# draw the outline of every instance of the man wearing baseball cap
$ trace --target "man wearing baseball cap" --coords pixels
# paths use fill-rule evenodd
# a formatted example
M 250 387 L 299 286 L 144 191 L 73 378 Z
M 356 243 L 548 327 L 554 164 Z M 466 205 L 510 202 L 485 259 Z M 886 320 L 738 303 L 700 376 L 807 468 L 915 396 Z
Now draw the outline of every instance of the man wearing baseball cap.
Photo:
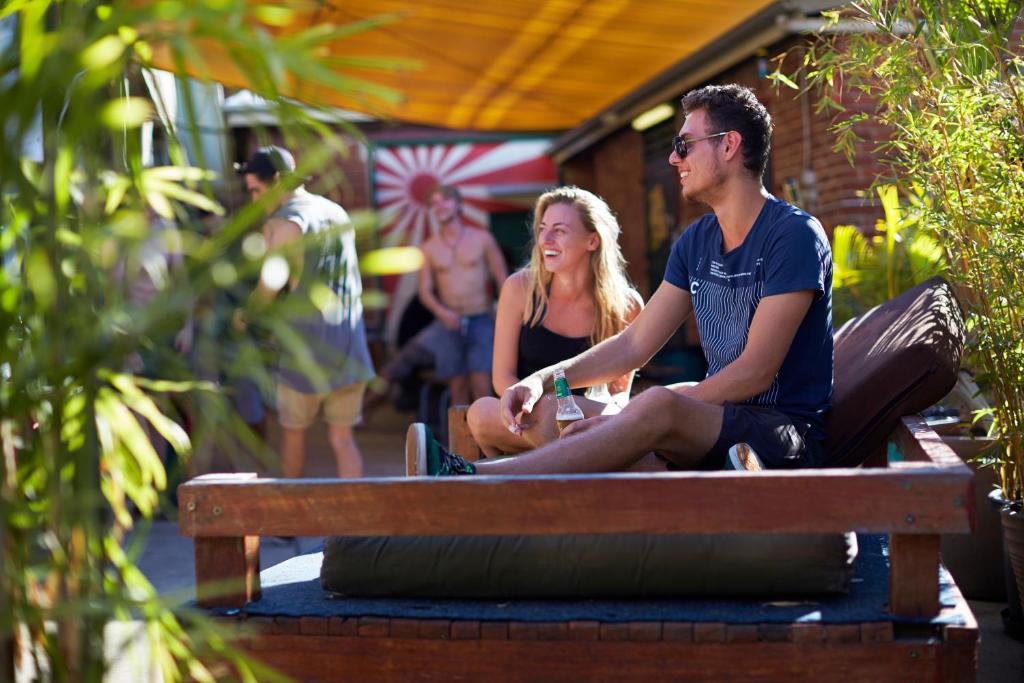
M 305 342 L 310 356 L 301 358 L 285 349 L 277 370 L 277 409 L 282 432 L 282 472 L 285 477 L 302 477 L 305 455 L 305 434 L 322 408 L 339 477 L 361 477 L 364 462 L 352 434 L 352 426 L 359 421 L 365 385 L 374 374 L 366 337 L 361 299 L 362 287 L 352 223 L 342 207 L 326 198 L 309 192 L 301 185 L 284 193 L 267 208 L 271 215 L 262 228 L 268 253 L 257 289 L 257 298 L 264 301 L 282 297 L 290 310 L 298 311 L 290 321 L 293 330 Z M 254 202 L 295 173 L 294 156 L 281 146 L 260 147 L 238 169 Z M 315 288 L 322 292 L 324 285 L 331 294 L 329 301 L 318 300 L 314 306 L 311 295 Z M 281 277 L 281 267 L 287 264 L 287 277 Z

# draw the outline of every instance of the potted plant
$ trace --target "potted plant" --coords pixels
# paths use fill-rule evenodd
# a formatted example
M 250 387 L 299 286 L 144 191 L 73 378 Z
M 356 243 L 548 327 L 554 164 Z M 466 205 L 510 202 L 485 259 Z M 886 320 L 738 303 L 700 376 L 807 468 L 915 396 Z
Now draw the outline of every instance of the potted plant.
M 1015 564 L 1017 585 L 1024 586 L 1024 365 L 1024 62 L 1018 45 L 1014 51 L 1008 43 L 1023 6 L 1019 0 L 865 0 L 840 12 L 823 13 L 833 22 L 863 29 L 854 33 L 838 32 L 812 42 L 806 49 L 802 70 L 809 88 L 819 91 L 819 110 L 835 112 L 836 148 L 851 154 L 860 137 L 860 125 L 867 120 L 884 128 L 888 135 L 876 148 L 890 175 L 881 181 L 920 187 L 929 199 L 922 208 L 924 220 L 934 229 L 949 264 L 948 276 L 955 282 L 967 316 L 971 347 L 969 360 L 991 405 L 992 433 L 997 446 L 980 456 L 982 464 L 996 469 L 1007 553 Z M 795 88 L 795 79 L 777 70 L 776 80 Z M 857 102 L 856 111 L 846 105 Z
M 278 88 L 298 82 L 372 90 L 371 98 L 387 94 L 366 80 L 345 80 L 322 64 L 322 44 L 345 33 L 323 22 L 278 41 L 268 29 L 288 22 L 292 9 L 247 2 L 113 2 L 28 0 L 5 5 L 0 15 L 0 132 L 0 192 L 0 505 L 4 516 L 0 541 L 0 680 L 14 680 L 15 649 L 29 656 L 22 669 L 52 681 L 102 681 L 108 664 L 107 625 L 114 620 L 140 620 L 154 674 L 165 680 L 215 680 L 208 664 L 230 659 L 234 673 L 244 680 L 272 680 L 272 673 L 236 654 L 211 624 L 159 597 L 132 561 L 139 545 L 125 543 L 127 533 L 153 515 L 169 477 L 145 431 L 156 430 L 184 457 L 194 446 L 163 401 L 172 393 L 204 400 L 196 418 L 221 420 L 204 433 L 225 432 L 230 405 L 211 383 L 169 363 L 154 376 L 142 377 L 132 371 L 132 357 L 141 350 L 154 350 L 169 325 L 180 323 L 200 295 L 214 293 L 261 266 L 263 252 L 232 248 L 256 228 L 263 207 L 255 205 L 228 220 L 213 236 L 198 228 L 197 212 L 222 213 L 210 190 L 219 179 L 188 163 L 176 135 L 192 136 L 198 128 L 186 87 L 182 101 L 185 117 L 169 118 L 145 92 L 144 72 L 155 50 L 163 49 L 178 64 L 200 64 L 209 43 L 220 45 L 238 80 L 280 105 L 285 139 L 308 152 L 304 159 L 308 167 L 345 148 L 338 135 L 283 98 Z M 168 274 L 145 307 L 124 297 L 120 264 L 137 256 L 158 221 L 174 222 L 167 230 L 183 243 L 189 268 Z M 144 161 L 142 129 L 156 127 L 168 141 L 169 164 L 150 166 Z M 248 362 L 260 363 L 258 348 L 250 344 Z M 349 33 L 373 26 L 373 22 L 347 28 Z

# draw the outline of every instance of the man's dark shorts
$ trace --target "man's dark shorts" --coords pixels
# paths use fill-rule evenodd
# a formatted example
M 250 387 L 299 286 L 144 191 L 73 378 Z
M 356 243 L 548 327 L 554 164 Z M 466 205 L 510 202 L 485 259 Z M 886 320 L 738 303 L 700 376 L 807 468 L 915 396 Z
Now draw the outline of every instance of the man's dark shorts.
M 819 467 L 823 459 L 823 444 L 811 435 L 811 425 L 771 408 L 726 402 L 723 406 L 724 411 L 721 432 L 714 446 L 701 460 L 697 468 L 703 470 L 718 470 L 724 468 L 729 448 L 740 442 L 747 443 L 758 455 L 768 469 L 785 469 Z

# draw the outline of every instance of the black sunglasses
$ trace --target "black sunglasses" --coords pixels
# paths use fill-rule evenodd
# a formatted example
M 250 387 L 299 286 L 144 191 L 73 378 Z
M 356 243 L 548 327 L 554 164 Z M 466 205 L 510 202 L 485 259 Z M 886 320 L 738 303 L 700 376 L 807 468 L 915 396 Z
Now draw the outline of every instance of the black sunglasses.
M 681 159 L 686 157 L 688 153 L 688 146 L 700 141 L 718 137 L 726 135 L 729 131 L 726 131 L 702 137 L 688 140 L 680 136 L 673 137 L 672 143 L 673 149 L 679 158 Z

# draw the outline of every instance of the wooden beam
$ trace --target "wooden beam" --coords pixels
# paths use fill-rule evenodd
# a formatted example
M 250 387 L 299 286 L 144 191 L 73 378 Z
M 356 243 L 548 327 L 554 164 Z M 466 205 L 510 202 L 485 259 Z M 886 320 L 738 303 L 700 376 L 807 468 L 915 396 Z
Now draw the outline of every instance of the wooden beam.
M 588 533 L 741 533 L 750 532 L 805 533 L 854 531 L 876 533 L 928 534 L 970 531 L 970 510 L 965 504 L 971 483 L 971 472 L 928 467 L 913 469 L 844 469 L 749 473 L 734 472 L 434 478 L 326 479 L 304 480 L 200 478 L 179 487 L 181 534 L 196 537 L 351 535 L 482 535 Z M 443 502 L 447 514 L 435 514 Z
M 924 419 L 918 415 L 904 416 L 895 431 L 896 441 L 905 460 L 916 465 L 929 464 L 935 467 L 958 471 L 962 468 L 969 471 L 967 467 L 948 444 L 933 430 L 929 427 Z
M 225 534 L 218 537 L 197 537 L 194 542 L 197 602 L 203 608 L 222 607 L 240 607 L 252 600 L 259 599 L 260 593 L 259 536 L 251 534 Z M 201 476 L 178 487 L 180 516 L 188 516 L 197 510 L 197 502 L 187 496 L 187 487 L 191 484 L 201 486 L 219 483 L 240 484 L 256 481 L 256 473 L 215 473 Z M 214 505 L 207 512 L 215 518 L 225 514 L 225 507 Z M 185 491 L 186 499 L 179 498 Z
M 889 551 L 890 569 L 890 611 L 898 615 L 929 617 L 939 613 L 939 534 L 925 535 L 891 534 Z
M 470 461 L 477 461 L 483 454 L 474 439 L 468 426 L 467 417 L 469 405 L 457 405 L 449 408 L 447 417 L 448 421 L 449 450 Z
M 260 587 L 259 536 L 245 536 L 241 537 L 203 538 L 194 538 L 197 602 L 203 608 L 224 607 L 242 607 L 248 602 L 259 599 L 261 591 Z
M 613 680 L 619 683 L 657 681 L 715 682 L 733 680 L 755 681 L 806 681 L 844 683 L 881 683 L 912 680 L 940 681 L 942 643 L 927 639 L 881 642 L 715 642 L 596 640 L 515 638 L 454 642 L 440 638 L 350 637 L 281 634 L 252 636 L 239 643 L 258 659 L 301 681 L 337 681 L 342 671 L 347 679 L 370 683 L 377 681 L 498 680 L 512 682 L 544 681 L 574 683 L 583 680 Z

